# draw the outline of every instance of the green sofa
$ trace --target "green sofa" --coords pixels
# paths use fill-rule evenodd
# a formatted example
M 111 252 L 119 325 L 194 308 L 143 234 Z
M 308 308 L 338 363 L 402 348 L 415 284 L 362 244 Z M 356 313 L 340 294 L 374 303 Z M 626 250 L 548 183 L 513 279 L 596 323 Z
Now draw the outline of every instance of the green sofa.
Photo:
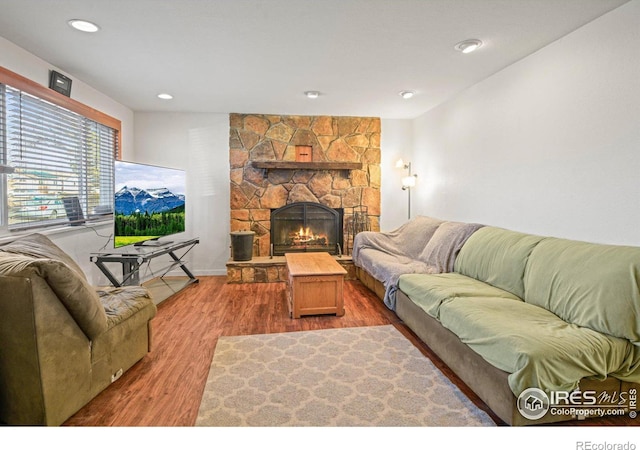
M 606 399 L 612 407 L 629 408 L 628 394 L 639 388 L 640 376 L 640 248 L 595 244 L 527 234 L 486 226 L 477 230 L 468 238 L 456 257 L 453 271 L 442 273 L 400 275 L 394 312 L 505 422 L 511 425 L 539 424 L 580 418 L 587 408 L 578 408 L 578 416 L 567 409 L 548 411 L 542 418 L 529 419 L 518 410 L 518 397 L 529 388 L 538 388 L 551 396 L 566 392 L 588 391 L 587 400 L 595 396 L 600 404 Z M 365 284 L 381 293 L 376 280 L 362 269 L 358 273 Z M 622 399 L 613 403 L 612 398 L 622 393 Z
M 44 235 L 34 234 L 0 246 L 0 423 L 12 425 L 60 425 L 149 352 L 151 343 L 151 319 L 156 315 L 156 307 L 145 289 L 141 287 L 113 288 L 98 289 L 90 286 L 84 273 L 74 261 Z

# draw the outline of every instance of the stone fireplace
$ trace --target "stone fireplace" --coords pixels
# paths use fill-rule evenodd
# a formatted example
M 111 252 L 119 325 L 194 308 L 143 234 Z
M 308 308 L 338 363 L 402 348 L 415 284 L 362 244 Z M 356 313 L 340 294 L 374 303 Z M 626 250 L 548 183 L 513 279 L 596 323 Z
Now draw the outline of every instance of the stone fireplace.
M 253 259 L 272 257 L 272 211 L 295 203 L 318 204 L 333 210 L 342 210 L 342 243 L 338 238 L 343 253 L 348 256 L 354 234 L 350 226 L 356 215 L 366 211 L 369 229 L 379 232 L 380 200 L 380 119 L 371 117 L 295 116 L 231 113 L 230 119 L 229 157 L 230 165 L 230 231 L 250 230 L 255 232 Z M 299 234 L 298 242 L 310 239 L 304 228 Z M 294 238 L 294 229 L 286 232 Z

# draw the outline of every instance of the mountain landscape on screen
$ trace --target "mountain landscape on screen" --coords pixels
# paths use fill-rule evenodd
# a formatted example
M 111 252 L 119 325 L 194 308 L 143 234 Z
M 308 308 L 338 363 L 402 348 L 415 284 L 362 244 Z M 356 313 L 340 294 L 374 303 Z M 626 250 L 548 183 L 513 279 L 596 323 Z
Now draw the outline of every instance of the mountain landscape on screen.
M 148 189 L 140 189 L 136 187 L 131 187 L 125 186 L 115 193 L 115 210 L 117 214 L 129 215 L 135 212 L 151 214 L 157 212 L 165 212 L 185 205 L 185 195 L 176 195 L 166 188 Z

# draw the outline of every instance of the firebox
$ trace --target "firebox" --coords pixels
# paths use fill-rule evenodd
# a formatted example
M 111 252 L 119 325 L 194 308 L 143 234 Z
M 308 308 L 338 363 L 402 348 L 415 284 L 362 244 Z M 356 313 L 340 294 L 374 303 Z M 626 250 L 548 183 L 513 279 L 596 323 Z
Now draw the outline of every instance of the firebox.
M 335 254 L 341 253 L 343 242 L 343 208 L 334 209 L 318 203 L 308 202 L 296 202 L 271 211 L 271 242 L 273 255 L 283 255 L 289 252 L 316 252 L 320 251 Z

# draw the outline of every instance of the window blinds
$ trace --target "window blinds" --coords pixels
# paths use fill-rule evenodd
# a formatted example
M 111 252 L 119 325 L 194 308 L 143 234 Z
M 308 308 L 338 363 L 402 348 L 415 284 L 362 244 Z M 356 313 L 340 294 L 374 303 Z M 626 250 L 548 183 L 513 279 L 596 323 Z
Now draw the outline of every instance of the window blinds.
M 5 121 L 3 140 L 7 163 L 16 170 L 7 176 L 8 228 L 13 229 L 47 225 L 62 224 L 77 217 L 67 216 L 63 199 L 77 197 L 84 215 L 111 213 L 113 206 L 113 163 L 117 145 L 118 132 L 110 128 L 69 110 L 8 86 L 4 86 L 4 111 L 0 111 Z

